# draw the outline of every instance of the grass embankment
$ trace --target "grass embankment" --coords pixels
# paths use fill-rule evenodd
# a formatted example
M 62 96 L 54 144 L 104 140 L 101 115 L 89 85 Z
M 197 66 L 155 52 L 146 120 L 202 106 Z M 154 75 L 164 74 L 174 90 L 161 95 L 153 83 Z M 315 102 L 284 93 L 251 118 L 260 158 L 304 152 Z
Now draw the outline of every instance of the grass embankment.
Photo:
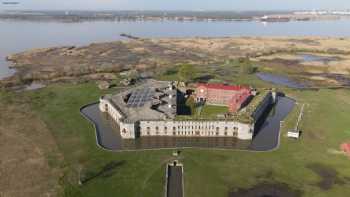
M 248 188 L 262 182 L 267 182 L 271 183 L 280 182 L 288 184 L 292 188 L 301 190 L 305 196 L 342 196 L 350 192 L 350 178 L 349 158 L 339 154 L 334 154 L 340 143 L 350 139 L 350 125 L 349 121 L 350 103 L 350 90 L 295 91 L 289 90 L 288 94 L 296 98 L 299 102 L 308 104 L 301 126 L 303 133 L 302 138 L 297 141 L 288 139 L 284 137 L 287 130 L 295 125 L 295 118 L 287 118 L 284 124 L 280 149 L 272 152 L 260 153 L 233 151 L 187 149 L 180 154 L 184 166 L 185 175 L 185 192 L 186 196 L 196 197 L 227 196 L 230 190 L 242 187 Z M 7 98 L 11 99 L 10 104 L 23 103 L 30 107 L 46 124 L 48 128 L 52 133 L 60 150 L 64 157 L 64 161 L 61 165 L 65 173 L 60 182 L 64 189 L 63 196 L 124 196 L 147 196 L 152 197 L 163 196 L 165 164 L 171 158 L 171 150 L 162 150 L 114 153 L 99 149 L 96 144 L 93 126 L 79 114 L 79 108 L 83 105 L 97 100 L 100 95 L 106 93 L 100 91 L 92 84 L 84 84 L 82 85 L 54 85 L 37 91 L 21 93 L 0 93 L 3 95 L 12 94 Z M 82 169 L 83 177 L 90 179 L 81 186 L 78 185 L 78 169 Z

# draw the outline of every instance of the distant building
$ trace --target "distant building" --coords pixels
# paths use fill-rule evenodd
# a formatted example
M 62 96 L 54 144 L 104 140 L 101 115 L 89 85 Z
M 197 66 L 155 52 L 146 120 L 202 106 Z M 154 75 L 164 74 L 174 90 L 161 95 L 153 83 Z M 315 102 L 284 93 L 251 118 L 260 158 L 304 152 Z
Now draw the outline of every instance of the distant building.
M 232 112 L 237 112 L 246 102 L 252 95 L 251 92 L 251 88 L 244 86 L 233 86 L 221 84 L 201 84 L 197 84 L 197 85 L 195 93 L 196 101 L 199 102 L 205 102 L 209 104 L 216 105 L 224 105 L 229 107 L 229 111 Z

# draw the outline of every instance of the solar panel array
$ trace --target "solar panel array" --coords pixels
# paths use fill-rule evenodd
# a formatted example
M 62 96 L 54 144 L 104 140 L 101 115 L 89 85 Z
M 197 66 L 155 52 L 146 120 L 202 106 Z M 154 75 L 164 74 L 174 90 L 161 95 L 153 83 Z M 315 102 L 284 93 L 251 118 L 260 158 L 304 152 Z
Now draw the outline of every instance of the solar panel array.
M 145 103 L 151 101 L 153 96 L 154 96 L 155 92 L 155 90 L 150 88 L 144 88 L 146 89 L 137 90 L 133 91 L 129 99 L 128 98 L 127 106 L 130 107 L 140 107 L 144 106 Z

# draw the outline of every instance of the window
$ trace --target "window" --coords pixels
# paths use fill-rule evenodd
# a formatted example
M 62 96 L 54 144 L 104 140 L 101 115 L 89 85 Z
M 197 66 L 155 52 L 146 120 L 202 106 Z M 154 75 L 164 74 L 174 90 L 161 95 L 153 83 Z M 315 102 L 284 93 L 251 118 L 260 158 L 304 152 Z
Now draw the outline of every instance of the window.
M 177 130 L 176 129 L 176 127 L 173 127 L 173 131 Z
M 227 132 L 225 130 L 224 135 L 227 136 Z
M 150 131 L 150 127 L 147 127 L 147 131 Z
M 219 132 L 216 132 L 217 137 L 219 134 Z
M 151 132 L 147 131 L 147 135 L 150 135 L 150 133 Z
M 173 135 L 176 135 L 176 132 L 173 132 Z
M 228 127 L 225 127 L 225 131 L 229 130 L 228 129 Z
M 216 131 L 219 131 L 219 127 L 216 127 Z
M 167 127 L 165 125 L 164 130 L 167 131 Z
M 126 129 L 124 128 L 122 131 L 122 133 L 126 134 L 124 133 L 126 133 Z
M 158 132 L 159 128 L 157 125 L 155 128 Z

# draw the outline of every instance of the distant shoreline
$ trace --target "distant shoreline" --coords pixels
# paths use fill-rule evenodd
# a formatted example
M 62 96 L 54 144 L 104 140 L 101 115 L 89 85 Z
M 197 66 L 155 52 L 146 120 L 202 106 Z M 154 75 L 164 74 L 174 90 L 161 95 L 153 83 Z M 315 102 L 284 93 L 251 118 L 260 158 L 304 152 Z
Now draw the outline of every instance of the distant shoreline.
M 31 21 L 46 22 L 75 22 L 98 21 L 128 21 L 132 22 L 153 21 L 177 21 L 181 22 L 192 21 L 196 22 L 231 21 L 249 21 L 272 22 L 306 21 L 313 20 L 336 20 L 344 18 L 350 18 L 350 15 L 339 15 L 327 14 L 319 15 L 304 13 L 306 14 L 295 14 L 291 11 L 248 11 L 244 12 L 228 11 L 150 11 L 5 11 L 0 13 L 0 20 Z

